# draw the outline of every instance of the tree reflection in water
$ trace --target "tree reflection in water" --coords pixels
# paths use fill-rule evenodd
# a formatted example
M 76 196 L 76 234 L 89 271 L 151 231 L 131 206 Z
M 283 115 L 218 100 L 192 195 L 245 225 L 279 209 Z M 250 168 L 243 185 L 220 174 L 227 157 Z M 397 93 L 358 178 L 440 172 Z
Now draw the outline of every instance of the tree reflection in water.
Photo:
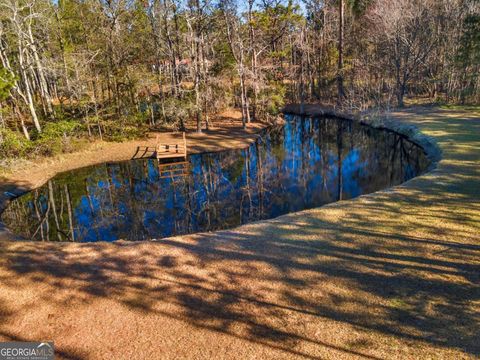
M 196 232 L 229 228 L 256 220 L 272 218 L 287 213 L 315 207 L 342 199 L 347 199 L 399 184 L 417 175 L 427 167 L 428 163 L 422 149 L 398 134 L 334 118 L 304 118 L 288 116 L 285 126 L 269 128 L 260 139 L 246 149 L 190 155 L 187 176 L 169 176 L 159 172 L 157 160 L 138 160 L 94 166 L 58 175 L 42 187 L 13 201 L 2 216 L 3 221 L 15 232 L 27 238 L 46 241 L 112 241 L 118 239 L 142 240 Z

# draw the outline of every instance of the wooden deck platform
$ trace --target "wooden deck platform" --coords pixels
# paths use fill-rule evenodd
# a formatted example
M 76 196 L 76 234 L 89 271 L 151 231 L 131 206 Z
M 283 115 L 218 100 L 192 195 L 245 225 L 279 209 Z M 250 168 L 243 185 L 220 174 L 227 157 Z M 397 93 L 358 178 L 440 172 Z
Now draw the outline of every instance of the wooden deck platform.
M 137 149 L 135 153 L 132 157 L 132 159 L 157 158 L 158 160 L 163 159 L 181 159 L 186 160 L 188 151 L 185 132 L 181 133 L 167 133 L 157 134 L 155 138 L 155 143 L 151 143 L 144 146 L 137 146 Z
M 177 138 L 173 137 L 172 141 L 168 143 L 161 143 L 157 134 L 156 140 L 156 144 L 155 155 L 157 159 L 174 158 L 182 158 L 186 160 L 187 156 L 187 146 L 185 132 L 182 132 L 181 138 Z

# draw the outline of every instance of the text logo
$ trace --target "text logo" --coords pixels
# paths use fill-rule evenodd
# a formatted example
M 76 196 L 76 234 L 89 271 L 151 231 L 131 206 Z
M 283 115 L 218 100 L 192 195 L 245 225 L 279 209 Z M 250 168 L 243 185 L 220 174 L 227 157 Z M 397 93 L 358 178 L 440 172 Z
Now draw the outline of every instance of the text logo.
M 53 342 L 0 342 L 0 360 L 54 360 L 54 346 Z

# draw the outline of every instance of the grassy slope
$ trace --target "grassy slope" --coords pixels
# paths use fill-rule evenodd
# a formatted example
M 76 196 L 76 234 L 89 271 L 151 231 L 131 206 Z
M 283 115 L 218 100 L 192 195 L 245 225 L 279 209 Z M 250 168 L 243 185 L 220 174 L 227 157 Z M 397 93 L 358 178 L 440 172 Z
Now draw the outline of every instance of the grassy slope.
M 434 137 L 443 151 L 443 159 L 434 171 L 394 189 L 265 222 L 244 226 L 236 230 L 167 239 L 152 243 L 78 244 L 0 243 L 0 340 L 53 339 L 64 358 L 244 358 L 445 358 L 458 359 L 480 355 L 479 331 L 480 277 L 480 110 L 450 109 L 418 109 L 394 114 L 396 119 L 417 124 L 423 132 Z

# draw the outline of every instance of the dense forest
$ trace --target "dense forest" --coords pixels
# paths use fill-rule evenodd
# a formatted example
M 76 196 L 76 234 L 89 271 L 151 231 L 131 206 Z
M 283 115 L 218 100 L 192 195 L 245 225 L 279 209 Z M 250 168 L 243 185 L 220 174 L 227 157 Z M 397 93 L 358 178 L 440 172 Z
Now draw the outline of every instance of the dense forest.
M 403 106 L 406 97 L 425 98 L 432 102 L 453 103 L 478 103 L 480 99 L 480 0 L 122 0 L 0 0 L 0 156 L 4 158 L 67 151 L 78 138 L 118 140 L 139 136 L 149 129 L 161 128 L 180 129 L 193 122 L 198 131 L 208 128 L 210 120 L 225 108 L 241 109 L 243 125 L 256 120 L 269 121 L 278 114 L 285 102 L 302 102 L 313 101 L 342 107 L 352 111 Z

